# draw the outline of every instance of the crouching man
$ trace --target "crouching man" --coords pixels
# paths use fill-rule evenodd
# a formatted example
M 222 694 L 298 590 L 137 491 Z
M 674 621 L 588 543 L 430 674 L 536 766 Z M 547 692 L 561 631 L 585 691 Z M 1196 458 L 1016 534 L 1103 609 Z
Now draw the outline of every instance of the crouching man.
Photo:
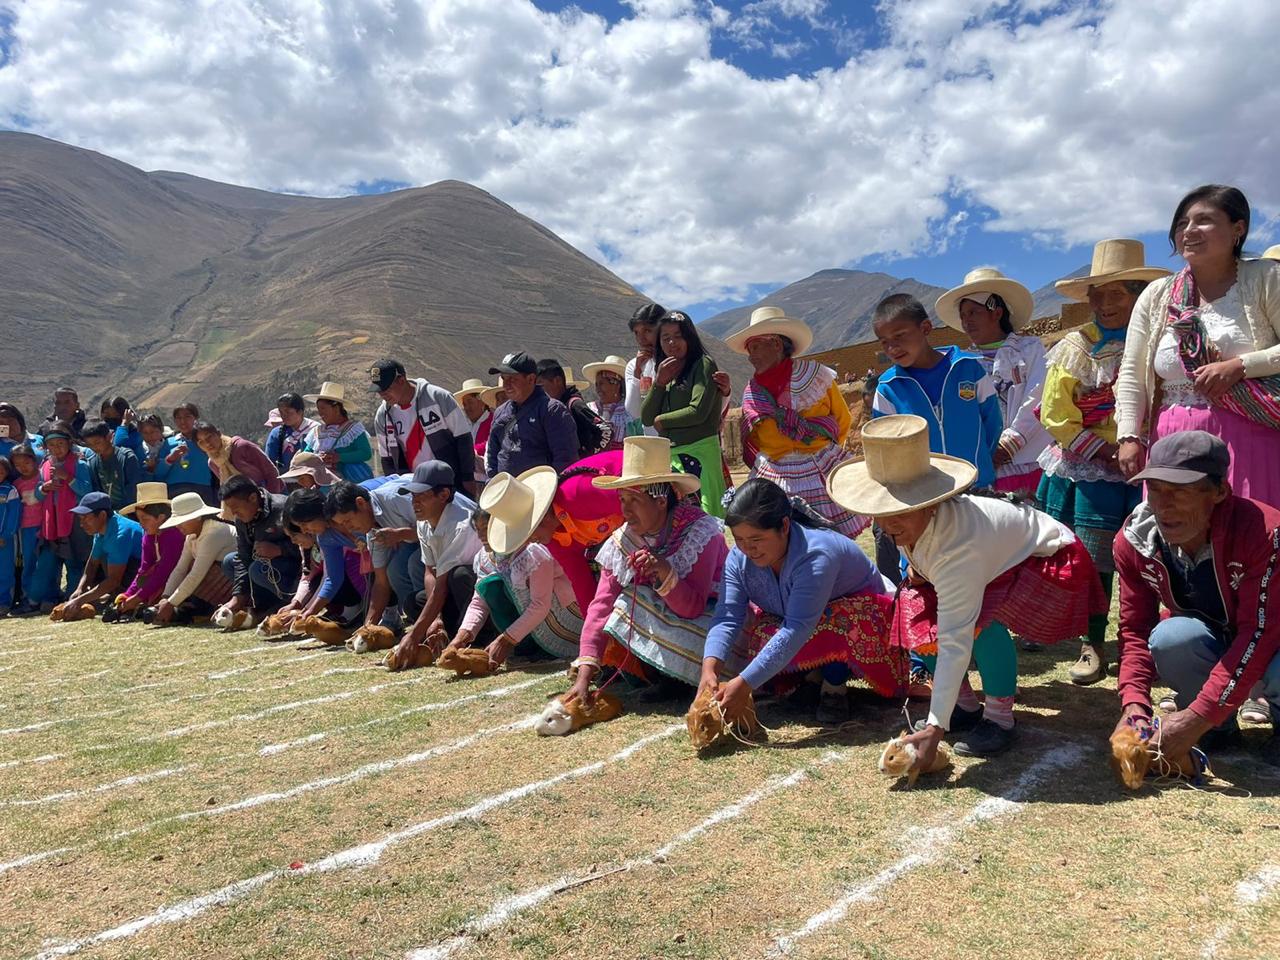
M 1200 742 L 1210 752 L 1241 740 L 1235 713 L 1258 681 L 1269 702 L 1280 700 L 1280 510 L 1233 494 L 1226 480 L 1231 457 L 1223 440 L 1200 430 L 1168 435 L 1151 446 L 1147 467 L 1133 479 L 1146 482 L 1147 497 L 1130 516 L 1114 541 L 1114 555 L 1120 582 L 1119 691 L 1124 712 L 1119 724 L 1142 723 L 1152 715 L 1151 687 L 1158 681 L 1174 689 L 1177 710 L 1161 719 L 1161 748 L 1166 755 L 1178 755 Z M 1263 760 L 1280 766 L 1280 740 L 1274 732 L 1262 747 Z

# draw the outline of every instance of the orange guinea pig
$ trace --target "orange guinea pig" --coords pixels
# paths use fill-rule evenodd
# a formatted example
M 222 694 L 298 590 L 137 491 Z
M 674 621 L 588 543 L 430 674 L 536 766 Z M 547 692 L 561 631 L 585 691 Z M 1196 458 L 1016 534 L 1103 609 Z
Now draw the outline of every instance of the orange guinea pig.
M 48 617 L 53 622 L 69 622 L 92 619 L 96 618 L 97 610 L 92 604 L 85 603 L 80 605 L 63 603 L 55 606 Z
M 589 707 L 581 697 L 566 704 L 561 696 L 555 698 L 548 706 L 534 726 L 535 733 L 542 736 L 562 736 L 593 724 L 612 720 L 622 714 L 622 704 L 618 697 L 608 693 L 599 693 Z
M 761 729 L 757 716 L 753 696 L 748 692 L 748 702 L 737 718 L 728 718 L 714 697 L 715 691 L 709 686 L 703 688 L 696 697 L 686 715 L 686 722 L 691 740 L 696 749 L 703 749 L 726 737 L 749 738 L 757 735 Z
M 402 643 L 387 651 L 385 655 L 378 661 L 378 665 L 384 667 L 391 672 L 396 672 L 430 666 L 434 659 L 434 653 L 428 645 L 417 645 L 410 650 Z
M 396 646 L 397 641 L 394 633 L 390 628 L 379 625 L 366 625 L 357 630 L 353 636 L 346 641 L 347 649 L 357 654 L 391 649 Z
M 298 618 L 294 623 L 294 631 L 304 635 L 313 637 L 323 643 L 333 646 L 342 646 L 351 635 L 352 631 L 346 629 L 339 624 L 326 618 L 317 616 Z
M 442 669 L 453 669 L 457 677 L 469 675 L 480 677 L 487 676 L 493 672 L 487 652 L 481 648 L 446 648 L 441 654 L 435 665 Z
M 912 787 L 921 773 L 934 773 L 946 769 L 950 764 L 950 757 L 945 745 L 939 744 L 932 764 L 926 769 L 917 767 L 918 752 L 916 746 L 905 741 L 909 734 L 904 731 L 901 735 L 888 741 L 882 752 L 879 763 L 879 772 L 894 777 L 907 776 L 907 788 Z

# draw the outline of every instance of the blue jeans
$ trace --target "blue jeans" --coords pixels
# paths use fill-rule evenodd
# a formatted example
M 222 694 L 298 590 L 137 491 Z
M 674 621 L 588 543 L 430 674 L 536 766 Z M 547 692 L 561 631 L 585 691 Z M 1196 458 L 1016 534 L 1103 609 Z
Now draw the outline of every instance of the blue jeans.
M 425 601 L 420 595 L 424 592 L 425 566 L 421 557 L 421 549 L 417 540 L 412 542 L 400 544 L 391 554 L 386 567 L 386 572 L 392 588 L 395 592 L 401 611 L 412 621 L 419 614 Z
M 298 587 L 301 569 L 300 557 L 285 555 L 269 561 L 258 559 L 252 560 L 248 567 L 250 602 L 255 611 L 276 611 L 292 598 Z M 222 559 L 223 574 L 234 582 L 242 570 L 239 552 L 232 552 Z
M 9 607 L 13 604 L 16 579 L 17 533 L 13 536 L 4 538 L 4 544 L 0 548 L 0 606 Z
M 92 541 L 76 523 L 67 541 L 57 546 L 47 541 L 41 542 L 37 549 L 37 565 L 32 600 L 36 602 L 55 604 L 64 601 L 79 584 L 92 547 Z M 64 571 L 66 579 L 65 589 L 63 585 Z
M 1171 617 L 1156 626 L 1151 633 L 1148 644 L 1160 678 L 1174 690 L 1178 710 L 1186 709 L 1195 699 L 1228 645 L 1225 638 L 1218 636 L 1205 622 L 1189 617 Z M 1276 656 L 1267 667 L 1261 681 L 1261 694 L 1270 702 L 1280 702 L 1280 656 Z M 1233 726 L 1237 722 L 1233 716 L 1224 726 Z

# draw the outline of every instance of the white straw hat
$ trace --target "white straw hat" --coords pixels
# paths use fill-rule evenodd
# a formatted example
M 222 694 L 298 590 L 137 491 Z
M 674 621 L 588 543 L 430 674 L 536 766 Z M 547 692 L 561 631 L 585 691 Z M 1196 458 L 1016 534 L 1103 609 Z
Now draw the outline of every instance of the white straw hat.
M 1262 258 L 1280 261 L 1280 244 L 1277 244 L 1270 247 L 1262 254 Z
M 477 394 L 483 395 L 490 388 L 478 378 L 469 378 L 464 381 L 460 389 L 453 394 L 454 399 L 460 404 L 465 396 Z
M 345 404 L 345 389 L 342 384 L 326 381 L 322 385 L 318 393 L 304 395 L 303 400 L 313 403 L 320 399 Z
M 500 554 L 512 553 L 524 544 L 544 517 L 551 505 L 558 486 L 558 475 L 551 466 L 538 466 L 526 471 L 517 477 L 505 472 L 499 473 L 486 484 L 479 501 L 479 506 L 491 515 L 487 532 L 487 538 L 493 550 Z
M 492 409 L 498 406 L 498 402 L 497 395 L 504 390 L 500 385 L 496 385 L 485 388 L 481 393 L 481 397 L 485 404 Z
M 862 430 L 864 460 L 842 464 L 829 475 L 827 486 L 832 499 L 847 510 L 865 516 L 882 517 L 905 513 L 940 502 L 960 494 L 974 483 L 978 472 L 975 466 L 962 459 L 930 453 L 928 425 L 923 418 L 912 415 L 892 415 L 869 421 Z
M 627 363 L 625 359 L 617 355 L 608 355 L 604 361 L 585 364 L 583 370 L 584 378 L 594 386 L 596 375 L 601 372 L 612 372 L 620 377 L 624 376 Z
M 1145 248 L 1141 241 L 1134 239 L 1109 239 L 1098 242 L 1094 248 L 1091 267 L 1088 275 L 1057 281 L 1054 286 L 1057 292 L 1070 299 L 1081 302 L 1087 302 L 1089 298 L 1089 288 L 1107 283 L 1129 280 L 1151 281 L 1170 274 L 1170 270 L 1145 265 Z
M 169 504 L 170 500 L 166 484 L 162 482 L 142 482 L 137 484 L 136 502 L 120 509 L 119 513 L 126 516 L 131 516 L 140 508 L 145 506 L 164 503 Z
M 664 437 L 634 436 L 624 438 L 622 472 L 620 476 L 599 476 L 592 479 L 593 486 L 602 489 L 616 489 L 640 487 L 661 483 L 669 483 L 683 493 L 692 493 L 700 488 L 700 478 L 689 474 L 677 472 L 672 468 L 671 441 Z
M 581 380 L 575 379 L 573 373 L 573 368 L 567 365 L 562 364 L 565 380 L 567 386 L 576 387 L 580 392 L 588 388 L 592 385 L 593 381 Z
M 220 512 L 220 507 L 207 505 L 198 493 L 193 492 L 181 493 L 171 501 L 172 511 L 172 516 L 161 525 L 161 529 L 169 529 L 196 518 L 218 516 Z
M 999 270 L 991 267 L 978 267 L 967 273 L 962 284 L 949 290 L 937 299 L 935 309 L 940 320 L 949 327 L 963 332 L 959 314 L 960 301 L 968 298 L 982 303 L 991 294 L 999 295 L 1008 306 L 1010 323 L 1015 331 L 1020 330 L 1030 322 L 1034 304 L 1032 294 L 1024 285 L 1004 276 Z
M 726 337 L 725 342 L 733 352 L 746 355 L 747 351 L 746 342 L 753 337 L 772 335 L 784 336 L 791 340 L 794 346 L 793 355 L 802 355 L 813 345 L 813 332 L 804 321 L 786 317 L 784 309 L 774 306 L 763 306 L 755 309 L 752 313 L 747 327 Z

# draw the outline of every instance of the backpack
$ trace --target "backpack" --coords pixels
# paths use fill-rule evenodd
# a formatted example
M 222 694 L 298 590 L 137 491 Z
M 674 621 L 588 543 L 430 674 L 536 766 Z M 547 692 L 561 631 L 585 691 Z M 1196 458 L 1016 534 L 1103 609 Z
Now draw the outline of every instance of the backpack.
M 596 413 L 580 395 L 568 398 L 567 405 L 573 417 L 578 435 L 579 457 L 583 458 L 604 451 L 612 441 L 612 427 Z

